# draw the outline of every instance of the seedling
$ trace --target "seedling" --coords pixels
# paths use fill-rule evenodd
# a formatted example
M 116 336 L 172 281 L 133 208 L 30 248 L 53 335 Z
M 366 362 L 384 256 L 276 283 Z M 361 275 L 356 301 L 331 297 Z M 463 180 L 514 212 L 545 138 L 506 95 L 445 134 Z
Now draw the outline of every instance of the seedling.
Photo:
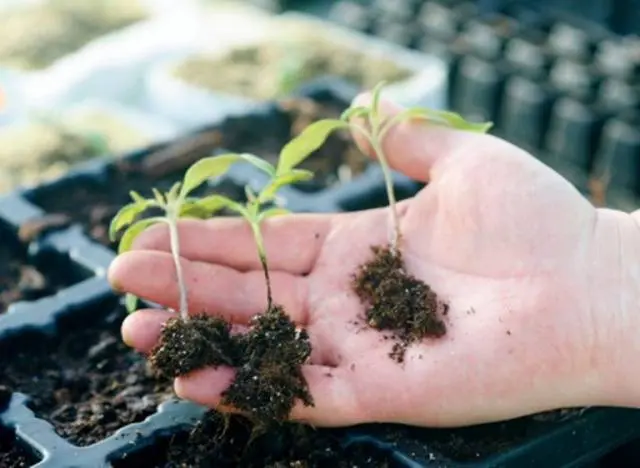
M 434 110 L 418 107 L 407 108 L 391 118 L 382 116 L 379 109 L 380 95 L 386 83 L 382 82 L 373 89 L 370 107 L 358 106 L 349 108 L 337 119 L 326 119 L 320 120 L 310 125 L 287 145 L 288 151 L 297 156 L 301 160 L 320 147 L 326 140 L 330 133 L 336 130 L 349 129 L 361 135 L 374 152 L 380 163 L 383 173 L 391 214 L 389 230 L 389 241 L 391 248 L 395 253 L 401 236 L 392 178 L 387 158 L 383 149 L 383 141 L 389 130 L 401 122 L 413 119 L 425 120 L 433 124 L 442 125 L 457 129 L 481 133 L 485 133 L 492 127 L 492 123 L 470 123 L 457 114 L 452 112 Z M 353 119 L 364 119 L 363 125 Z
M 267 258 L 260 226 L 261 222 L 271 217 L 288 213 L 286 209 L 277 206 L 265 207 L 275 202 L 277 192 L 282 186 L 312 179 L 313 172 L 294 168 L 305 158 L 285 147 L 281 153 L 277 167 L 254 155 L 230 153 L 201 159 L 190 167 L 185 174 L 183 181 L 174 184 L 165 195 L 153 188 L 154 198 L 146 199 L 135 192 L 131 192 L 132 203 L 125 206 L 114 217 L 110 226 L 109 235 L 114 242 L 119 232 L 126 228 L 119 243 L 118 255 L 130 250 L 136 237 L 152 225 L 165 222 L 169 227 L 171 252 L 174 261 L 180 297 L 179 313 L 183 320 L 188 320 L 188 304 L 187 291 L 180 262 L 180 246 L 177 226 L 179 218 L 194 218 L 205 219 L 225 208 L 240 215 L 250 224 L 264 273 L 267 287 L 268 306 L 272 306 L 272 297 Z M 209 179 L 221 176 L 235 163 L 241 161 L 249 162 L 269 176 L 269 181 L 257 195 L 249 186 L 245 187 L 247 201 L 244 205 L 227 197 L 215 194 L 200 198 L 189 196 L 193 191 Z M 162 210 L 165 215 L 139 219 L 144 212 L 154 208 Z M 127 310 L 132 311 L 136 308 L 137 297 L 128 294 L 126 298 Z

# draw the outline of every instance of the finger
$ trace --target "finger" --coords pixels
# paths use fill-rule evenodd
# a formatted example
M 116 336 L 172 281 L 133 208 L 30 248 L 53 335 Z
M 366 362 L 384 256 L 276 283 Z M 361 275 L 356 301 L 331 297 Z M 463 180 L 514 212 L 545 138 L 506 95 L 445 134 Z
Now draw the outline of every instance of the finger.
M 261 271 L 239 272 L 229 267 L 181 259 L 180 263 L 187 292 L 188 308 L 191 315 L 204 314 L 214 314 L 234 323 L 245 324 L 255 315 L 264 311 L 267 305 L 266 281 Z M 114 260 L 109 269 L 108 276 L 113 288 L 177 310 L 180 296 L 172 254 L 155 251 L 132 251 L 118 257 Z M 274 271 L 270 275 L 270 280 L 274 302 L 282 306 L 294 322 L 301 324 L 306 323 L 306 282 L 304 278 L 296 277 L 286 273 Z
M 143 354 L 149 354 L 157 344 L 161 334 L 164 325 L 171 317 L 176 317 L 175 313 L 163 310 L 153 309 L 141 309 L 126 317 L 121 326 L 121 334 L 124 342 L 131 347 Z M 242 333 L 246 332 L 246 327 L 234 324 L 231 328 L 231 334 Z
M 184 219 L 180 221 L 178 227 L 181 257 L 202 262 L 222 264 L 238 270 L 246 271 L 262 268 L 257 252 L 255 240 L 250 225 L 242 218 L 217 218 L 205 221 Z M 325 238 L 329 232 L 337 215 L 317 214 L 298 214 L 268 219 L 260 225 L 270 269 L 285 271 L 294 274 L 305 274 L 311 271 Z M 170 251 L 170 241 L 168 227 L 164 225 L 157 225 L 140 235 L 134 243 L 134 249 Z
M 290 415 L 291 420 L 304 422 L 317 426 L 341 426 L 362 423 L 363 414 L 359 409 L 358 397 L 346 373 L 342 369 L 315 365 L 304 365 L 302 370 L 314 402 L 314 406 L 306 406 L 300 402 L 296 403 Z M 207 368 L 176 379 L 175 388 L 176 394 L 180 397 L 208 407 L 219 408 L 223 392 L 229 387 L 235 376 L 234 371 L 229 368 Z
M 144 354 L 148 354 L 156 345 L 161 334 L 163 324 L 172 317 L 176 317 L 176 314 L 168 311 L 148 309 L 141 309 L 126 317 L 121 326 L 121 333 L 123 341 L 129 346 Z
M 457 130 L 416 120 L 399 122 L 387 132 L 382 143 L 383 151 L 390 166 L 394 169 L 413 179 L 425 182 L 433 179 L 442 163 L 454 155 L 466 151 L 477 151 L 478 146 L 482 146 L 495 137 L 487 135 Z M 381 114 L 388 117 L 395 116 L 405 108 L 387 100 L 381 99 L 379 104 Z M 374 158 L 375 153 L 359 131 L 352 133 L 356 142 L 363 152 Z M 369 106 L 372 99 L 371 93 L 362 93 L 354 99 L 352 106 Z M 361 118 L 353 121 L 358 122 L 364 127 L 364 122 Z

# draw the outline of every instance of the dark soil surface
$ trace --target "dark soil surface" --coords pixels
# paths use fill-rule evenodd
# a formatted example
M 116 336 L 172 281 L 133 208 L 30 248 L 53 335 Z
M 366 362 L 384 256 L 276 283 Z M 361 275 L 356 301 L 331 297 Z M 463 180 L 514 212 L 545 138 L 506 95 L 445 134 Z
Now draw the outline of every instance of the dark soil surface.
M 175 377 L 199 368 L 224 365 L 238 368 L 235 380 L 223 395 L 223 404 L 232 406 L 250 415 L 258 425 L 267 425 L 274 421 L 281 421 L 287 418 L 296 401 L 300 400 L 306 405 L 312 405 L 313 401 L 300 368 L 307 360 L 311 352 L 311 346 L 306 331 L 297 331 L 294 324 L 279 306 L 274 306 L 266 312 L 255 317 L 248 333 L 231 335 L 229 327 L 218 319 L 200 317 L 184 322 L 175 319 L 167 323 L 156 348 L 152 351 L 150 359 L 156 368 L 168 377 Z
M 49 213 L 63 214 L 84 226 L 93 238 L 104 245 L 115 248 L 108 238 L 108 227 L 111 219 L 122 206 L 130 201 L 129 191 L 134 190 L 145 196 L 151 196 L 152 187 L 167 191 L 175 181 L 180 180 L 187 168 L 198 159 L 211 155 L 212 151 L 222 149 L 239 152 L 251 152 L 272 162 L 276 161 L 281 147 L 314 121 L 325 117 L 337 117 L 344 108 L 336 103 L 321 104 L 307 99 L 290 99 L 279 103 L 279 111 L 273 115 L 230 119 L 221 130 L 210 130 L 183 138 L 168 146 L 158 148 L 141 162 L 119 161 L 109 174 L 106 181 L 77 180 L 64 186 L 50 186 L 34 191 L 28 198 Z M 299 190 L 314 191 L 341 181 L 347 181 L 365 169 L 370 160 L 359 152 L 346 133 L 336 134 L 330 136 L 325 144 L 300 166 L 315 171 L 316 179 L 298 185 Z M 199 194 L 218 192 L 242 201 L 245 197 L 243 188 L 225 179 L 216 188 L 204 188 Z
M 87 310 L 75 322 L 66 318 L 57 337 L 50 337 L 34 331 L 26 332 L 7 340 L 0 345 L 0 384 L 13 390 L 27 394 L 30 398 L 29 406 L 36 414 L 52 423 L 59 434 L 78 446 L 86 446 L 106 438 L 125 425 L 141 421 L 155 412 L 157 405 L 173 395 L 170 381 L 156 378 L 143 357 L 123 344 L 120 337 L 120 324 L 126 313 L 120 306 L 111 306 L 105 315 L 105 309 Z
M 399 363 L 403 362 L 407 346 L 428 337 L 438 338 L 446 334 L 446 325 L 441 316 L 447 313 L 448 306 L 439 300 L 436 294 L 423 282 L 407 273 L 400 253 L 393 253 L 389 247 L 376 246 L 372 248 L 374 257 L 360 267 L 353 280 L 352 287 L 366 307 L 366 325 L 379 330 L 392 332 L 396 341 L 389 356 Z
M 0 467 L 5 468 L 26 468 L 34 465 L 39 459 L 35 457 L 28 451 L 24 449 L 21 445 L 17 443 L 14 433 L 4 428 L 0 427 Z
M 12 303 L 23 300 L 27 301 L 36 300 L 53 294 L 65 287 L 73 284 L 79 279 L 63 270 L 48 272 L 43 272 L 35 266 L 28 263 L 27 259 L 26 248 L 16 242 L 12 242 L 0 231 L 0 314 L 4 313 Z
M 251 425 L 249 421 L 239 416 L 231 416 L 227 421 L 218 413 L 210 412 L 194 430 L 161 441 L 150 447 L 114 463 L 113 468 L 232 468 L 356 468 L 365 467 L 388 468 L 399 466 L 387 452 L 360 445 L 343 448 L 331 432 L 320 430 L 316 431 L 308 426 L 296 424 L 286 424 L 273 428 L 269 432 L 259 435 L 252 433 Z
M 576 417 L 581 414 L 583 410 L 577 409 L 552 411 L 504 422 L 479 425 L 464 428 L 448 429 L 424 429 L 421 437 L 426 440 L 431 450 L 451 460 L 459 462 L 467 462 L 484 459 L 504 453 L 518 445 L 550 430 L 555 426 Z

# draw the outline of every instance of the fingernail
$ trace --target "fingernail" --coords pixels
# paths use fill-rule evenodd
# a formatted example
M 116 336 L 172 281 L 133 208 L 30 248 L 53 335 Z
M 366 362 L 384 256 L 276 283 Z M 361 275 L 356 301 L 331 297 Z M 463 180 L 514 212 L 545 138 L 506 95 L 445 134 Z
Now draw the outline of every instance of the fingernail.
M 130 334 L 129 332 L 128 334 L 128 328 L 127 322 L 129 318 L 128 316 L 123 322 L 121 326 L 121 334 L 122 340 L 126 345 L 130 347 L 134 347 L 133 344 Z

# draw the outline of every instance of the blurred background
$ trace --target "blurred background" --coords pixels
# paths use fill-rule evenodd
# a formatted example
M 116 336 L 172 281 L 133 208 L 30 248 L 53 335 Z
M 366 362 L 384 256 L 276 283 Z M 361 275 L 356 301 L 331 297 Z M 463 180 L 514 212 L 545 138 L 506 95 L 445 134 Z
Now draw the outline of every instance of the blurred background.
M 105 154 L 116 156 L 208 123 L 223 114 L 261 100 L 284 96 L 309 80 L 326 75 L 338 76 L 364 89 L 383 79 L 402 83 L 394 97 L 409 104 L 419 103 L 456 110 L 471 120 L 494 120 L 495 133 L 529 150 L 557 169 L 597 203 L 632 209 L 640 189 L 640 134 L 638 114 L 640 107 L 640 8 L 638 0 L 592 0 L 576 1 L 440 0 L 257 0 L 251 1 L 195 0 L 175 2 L 164 0 L 5 0 L 0 3 L 0 162 L 2 169 L 0 188 L 3 192 L 62 174 L 73 164 Z M 616 192 L 604 197 L 606 186 Z

